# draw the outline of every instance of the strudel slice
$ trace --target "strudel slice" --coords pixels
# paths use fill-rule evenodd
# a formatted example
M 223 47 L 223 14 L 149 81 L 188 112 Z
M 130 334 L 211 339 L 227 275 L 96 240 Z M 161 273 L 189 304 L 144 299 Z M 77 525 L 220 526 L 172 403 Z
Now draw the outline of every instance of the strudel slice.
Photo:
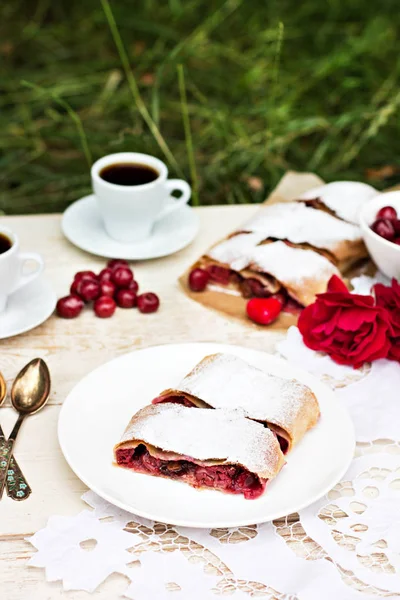
M 237 356 L 219 353 L 205 357 L 175 388 L 164 391 L 153 403 L 169 402 L 204 408 L 227 409 L 237 409 L 250 419 L 261 422 L 275 432 L 278 438 L 282 451 L 286 452 L 303 437 L 305 433 L 317 423 L 320 414 L 318 402 L 314 394 L 308 387 L 293 379 L 285 379 L 265 372 L 249 364 Z
M 359 221 L 359 213 L 364 203 L 374 196 L 379 192 L 370 185 L 361 182 L 347 181 L 340 181 L 338 182 L 332 182 L 312 189 L 300 195 L 299 199 L 308 205 L 327 211 L 345 221 L 358 225 Z
M 339 219 L 328 213 L 298 202 L 287 202 L 263 206 L 241 229 L 245 232 L 263 234 L 265 240 L 285 240 L 297 246 L 316 250 L 331 260 L 342 270 L 347 270 L 353 263 L 368 255 L 362 239 L 360 229 L 355 225 Z
M 260 424 L 245 418 L 235 411 L 194 409 L 175 404 L 159 404 L 145 407 L 133 416 L 120 441 L 114 448 L 115 460 L 118 465 L 137 472 L 182 481 L 196 488 L 210 488 L 232 494 L 243 494 L 246 499 L 258 498 L 264 491 L 267 481 L 274 478 L 279 472 L 285 461 L 278 442 L 274 434 Z
M 300 308 L 308 305 L 314 301 L 316 294 L 325 292 L 330 278 L 334 274 L 340 277 L 340 273 L 333 263 L 324 256 L 311 250 L 294 247 L 282 241 L 268 242 L 263 242 L 264 234 L 256 233 L 240 233 L 234 235 L 213 247 L 208 252 L 195 266 L 207 269 L 211 274 L 212 284 L 221 291 L 236 292 L 244 297 L 271 295 L 281 292 L 297 302 Z M 225 282 L 221 274 L 226 276 Z

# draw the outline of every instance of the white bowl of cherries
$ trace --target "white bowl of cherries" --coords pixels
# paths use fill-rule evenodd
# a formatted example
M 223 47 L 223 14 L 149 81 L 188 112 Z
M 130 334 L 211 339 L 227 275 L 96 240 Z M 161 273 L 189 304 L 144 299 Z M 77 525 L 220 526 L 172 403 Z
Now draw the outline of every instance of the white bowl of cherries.
M 372 259 L 382 273 L 391 278 L 400 279 L 400 190 L 377 195 L 364 205 L 360 215 L 360 224 L 364 240 Z

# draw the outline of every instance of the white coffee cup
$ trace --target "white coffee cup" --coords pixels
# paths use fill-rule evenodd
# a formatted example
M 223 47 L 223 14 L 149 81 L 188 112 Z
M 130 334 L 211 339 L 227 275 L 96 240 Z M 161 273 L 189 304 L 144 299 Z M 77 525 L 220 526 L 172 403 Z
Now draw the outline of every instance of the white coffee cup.
M 0 233 L 7 237 L 11 243 L 11 247 L 6 251 L 0 254 L 0 313 L 5 310 L 8 296 L 37 278 L 43 270 L 44 266 L 44 262 L 42 258 L 39 254 L 30 252 L 20 252 L 18 236 L 9 229 L 0 225 Z M 36 263 L 36 269 L 27 273 L 23 272 L 26 261 L 32 261 Z
M 150 155 L 131 152 L 124 152 L 105 156 L 94 163 L 91 170 L 92 183 L 101 216 L 107 233 L 115 240 L 128 243 L 143 240 L 150 236 L 155 222 L 188 203 L 191 193 L 191 189 L 188 183 L 179 179 L 167 179 L 168 169 L 162 161 Z M 125 164 L 129 163 L 146 166 L 155 170 L 160 175 L 152 182 L 139 185 L 121 185 L 105 181 L 100 174 L 103 169 L 112 165 Z M 181 196 L 176 199 L 171 195 L 174 190 L 182 191 Z

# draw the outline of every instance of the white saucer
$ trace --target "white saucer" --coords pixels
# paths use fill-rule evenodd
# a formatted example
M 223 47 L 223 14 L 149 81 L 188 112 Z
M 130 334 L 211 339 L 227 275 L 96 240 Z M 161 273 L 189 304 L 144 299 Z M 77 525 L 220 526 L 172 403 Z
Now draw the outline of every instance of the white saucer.
M 353 457 L 355 444 L 353 427 L 347 411 L 327 386 L 308 373 L 279 358 L 252 349 L 209 342 L 158 346 L 136 351 L 119 357 L 93 371 L 76 385 L 64 402 L 59 416 L 58 435 L 63 454 L 76 475 L 89 487 L 103 498 L 121 508 L 143 517 L 177 525 L 206 528 L 243 526 L 272 520 L 296 512 L 320 498 L 340 481 Z M 240 496 L 224 494 L 213 490 L 197 490 L 181 482 L 131 472 L 113 465 L 113 449 L 133 414 L 146 405 L 164 389 L 171 388 L 205 356 L 217 352 L 225 352 L 237 355 L 259 368 L 282 377 L 296 378 L 310 387 L 319 401 L 321 417 L 318 423 L 287 456 L 287 463 L 280 474 L 267 487 L 266 494 L 255 500 L 247 500 Z
M 0 340 L 21 334 L 38 326 L 49 318 L 55 309 L 57 298 L 54 290 L 50 283 L 45 277 L 41 276 L 21 289 L 12 294 L 8 299 L 6 310 L 0 314 Z
M 133 243 L 121 243 L 110 238 L 106 232 L 98 209 L 94 195 L 89 195 L 75 202 L 65 211 L 62 221 L 62 229 L 64 234 L 70 242 L 82 249 L 93 254 L 108 258 L 117 258 L 131 260 L 153 259 L 172 254 L 187 246 L 197 235 L 199 227 L 198 217 L 191 207 L 185 206 L 162 219 L 155 225 L 153 235 L 144 241 Z

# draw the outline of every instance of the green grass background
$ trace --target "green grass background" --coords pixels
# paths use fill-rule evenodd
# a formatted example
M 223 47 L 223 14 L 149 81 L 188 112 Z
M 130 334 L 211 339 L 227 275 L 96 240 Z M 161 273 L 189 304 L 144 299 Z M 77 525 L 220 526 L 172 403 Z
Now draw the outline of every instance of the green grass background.
M 89 164 L 104 154 L 129 150 L 151 153 L 167 160 L 172 176 L 186 177 L 194 187 L 194 204 L 260 202 L 288 168 L 315 171 L 327 180 L 342 178 L 364 180 L 380 188 L 399 182 L 400 129 L 399 40 L 400 13 L 397 0 L 370 1 L 360 0 L 95 0 L 3 0 L 0 6 L 0 211 L 10 214 L 59 211 L 90 190 Z

